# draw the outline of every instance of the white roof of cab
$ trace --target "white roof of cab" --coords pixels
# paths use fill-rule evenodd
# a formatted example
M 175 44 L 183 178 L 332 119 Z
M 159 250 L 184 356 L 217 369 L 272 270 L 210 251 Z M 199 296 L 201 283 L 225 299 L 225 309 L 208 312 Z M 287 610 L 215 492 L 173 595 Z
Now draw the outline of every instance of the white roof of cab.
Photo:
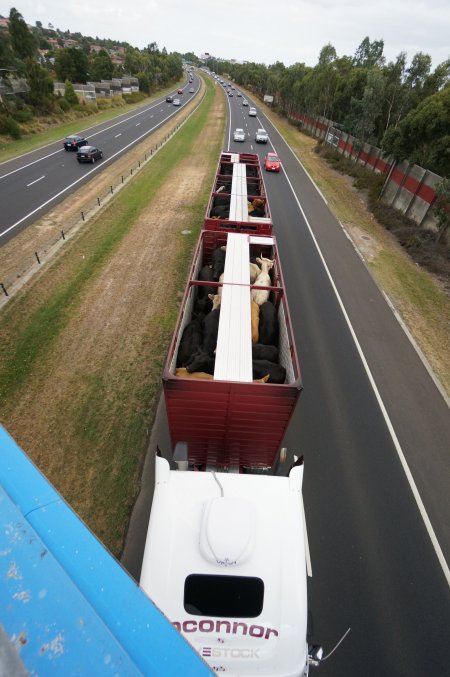
M 219 662 L 230 675 L 300 675 L 306 660 L 307 599 L 303 505 L 301 492 L 303 466 L 293 467 L 289 477 L 225 473 L 171 471 L 167 460 L 156 457 L 156 484 L 141 575 L 140 585 L 153 601 L 182 632 L 195 649 L 208 660 L 204 647 L 233 647 L 237 652 L 233 659 L 222 651 Z M 262 612 L 257 618 L 220 619 L 191 614 L 185 611 L 183 602 L 185 581 L 190 574 L 246 576 L 261 578 L 264 584 L 264 600 Z M 251 651 L 257 660 L 243 660 Z M 210 658 L 213 665 L 219 664 L 217 658 Z

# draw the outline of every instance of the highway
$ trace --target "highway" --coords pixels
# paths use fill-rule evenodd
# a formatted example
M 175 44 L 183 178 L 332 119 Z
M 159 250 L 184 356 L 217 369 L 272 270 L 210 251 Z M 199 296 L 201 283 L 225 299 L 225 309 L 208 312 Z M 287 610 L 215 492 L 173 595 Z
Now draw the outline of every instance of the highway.
M 450 676 L 450 597 L 449 593 L 450 529 L 449 459 L 450 421 L 448 404 L 366 266 L 301 164 L 255 102 L 259 116 L 250 119 L 240 97 L 229 98 L 229 124 L 224 146 L 238 152 L 257 152 L 261 158 L 273 147 L 283 162 L 282 173 L 264 174 L 305 388 L 284 441 L 289 449 L 305 456 L 304 500 L 313 575 L 309 582 L 309 602 L 314 620 L 313 642 L 323 644 L 326 654 L 350 626 L 351 631 L 337 651 L 317 669 L 322 677 Z M 86 136 L 104 151 L 104 160 L 94 166 L 80 164 L 57 143 L 0 166 L 0 198 L 2 202 L 0 246 L 41 214 L 107 164 L 180 110 L 162 100 L 87 131 Z M 148 482 L 144 482 L 139 515 L 134 514 L 122 563 L 138 579 L 151 499 Z M 154 439 L 167 439 L 167 425 L 162 411 L 154 428 Z M 254 143 L 256 128 L 263 127 L 270 133 L 268 146 Z M 234 143 L 231 132 L 240 126 L 249 134 L 244 143 Z
M 314 620 L 314 643 L 322 643 L 327 653 L 350 626 L 351 632 L 333 656 L 319 667 L 322 676 L 450 676 L 450 604 L 448 570 L 450 551 L 449 517 L 450 513 L 449 473 L 450 421 L 448 405 L 366 267 L 308 175 L 271 123 L 258 111 L 258 118 L 251 118 L 237 96 L 229 98 L 230 120 L 228 145 L 235 152 L 257 152 L 261 158 L 273 147 L 283 162 L 283 172 L 264 175 L 277 240 L 303 378 L 304 388 L 284 443 L 305 457 L 304 499 L 313 575 L 309 583 L 310 606 Z M 262 126 L 270 133 L 267 146 L 254 143 L 254 134 Z M 232 142 L 232 130 L 242 126 L 249 134 L 245 143 Z
M 82 129 L 83 121 L 79 121 L 79 126 L 71 133 L 79 133 L 86 137 L 91 145 L 95 145 L 103 151 L 103 158 L 94 165 L 77 163 L 76 153 L 64 149 L 61 140 L 4 163 L 0 164 L 0 202 L 2 206 L 0 217 L 0 247 L 69 195 L 91 179 L 108 165 L 148 136 L 171 118 L 182 115 L 182 110 L 199 91 L 199 79 L 194 76 L 193 86 L 195 93 L 189 93 L 190 83 L 183 84 L 184 94 L 179 96 L 181 104 L 178 108 L 171 103 L 166 103 L 165 96 L 151 103 L 96 126 Z

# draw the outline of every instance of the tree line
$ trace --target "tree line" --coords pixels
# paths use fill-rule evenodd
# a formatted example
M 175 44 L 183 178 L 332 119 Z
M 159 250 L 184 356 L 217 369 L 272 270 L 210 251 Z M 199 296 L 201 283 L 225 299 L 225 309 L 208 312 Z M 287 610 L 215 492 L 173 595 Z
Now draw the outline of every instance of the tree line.
M 182 56 L 176 53 L 167 53 L 166 49 L 159 50 L 155 41 L 142 50 L 137 49 L 126 43 L 120 43 L 56 30 L 44 28 L 39 21 L 30 29 L 17 9 L 11 8 L 8 30 L 0 30 L 0 80 L 8 92 L 12 80 L 25 79 L 28 92 L 17 95 L 0 96 L 0 132 L 17 136 L 21 134 L 17 123 L 26 122 L 36 115 L 44 115 L 64 112 L 80 104 L 73 88 L 73 83 L 95 82 L 130 75 L 138 78 L 140 91 L 147 94 L 180 79 L 182 75 Z M 123 64 L 113 63 L 109 50 L 121 47 L 124 54 Z M 54 95 L 54 81 L 65 82 L 65 93 L 63 97 Z M 76 46 L 64 47 L 65 41 L 69 38 L 76 42 Z M 91 52 L 92 43 L 102 46 L 100 51 Z M 58 47 L 54 47 L 48 40 L 57 39 Z
M 401 52 L 394 61 L 387 62 L 383 54 L 384 42 L 365 37 L 352 56 L 338 56 L 335 48 L 329 43 L 321 49 L 317 64 L 313 68 L 299 62 L 287 68 L 281 61 L 269 66 L 253 63 L 240 64 L 210 59 L 208 65 L 211 70 L 217 68 L 220 74 L 227 74 L 238 84 L 249 87 L 261 98 L 266 94 L 274 96 L 274 105 L 284 114 L 295 112 L 315 116 L 322 116 L 333 121 L 342 129 L 362 141 L 376 145 L 399 160 L 407 159 L 443 176 L 450 176 L 450 58 L 431 70 L 431 56 L 421 52 L 416 53 L 409 64 L 406 52 Z

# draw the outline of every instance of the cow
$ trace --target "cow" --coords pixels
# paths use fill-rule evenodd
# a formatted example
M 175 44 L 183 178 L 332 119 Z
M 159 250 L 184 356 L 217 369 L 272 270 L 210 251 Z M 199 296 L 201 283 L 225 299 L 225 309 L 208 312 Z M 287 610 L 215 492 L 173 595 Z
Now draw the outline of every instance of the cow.
M 266 360 L 274 363 L 278 363 L 279 359 L 278 348 L 274 345 L 266 345 L 261 343 L 257 343 L 252 345 L 252 360 Z M 189 365 L 186 366 L 189 368 Z
M 261 253 L 261 257 L 257 257 L 256 261 L 261 265 L 261 273 L 254 282 L 254 286 L 258 286 L 262 287 L 271 286 L 271 280 L 269 270 L 274 266 L 274 261 L 263 257 Z M 260 306 L 269 299 L 269 290 L 263 290 L 251 289 L 251 298 Z
M 278 345 L 279 337 L 279 324 L 277 312 L 274 305 L 269 300 L 260 305 L 259 324 L 259 343 L 267 345 Z
M 189 373 L 194 372 L 205 372 L 209 374 L 214 374 L 215 361 L 215 357 L 210 355 L 207 352 L 199 351 L 193 355 L 190 361 L 186 364 L 186 368 Z
M 202 323 L 200 318 L 193 318 L 185 327 L 180 342 L 177 355 L 177 367 L 185 367 L 191 358 L 193 354 L 197 352 L 203 343 L 203 336 Z
M 207 353 L 208 355 L 213 356 L 216 348 L 220 315 L 220 308 L 221 296 L 217 294 L 215 295 L 210 294 L 209 297 L 213 303 L 213 309 L 205 317 L 203 321 L 203 336 L 202 351 Z
M 250 280 L 250 284 L 254 284 L 255 281 L 261 272 L 261 270 L 257 264 L 255 263 L 250 262 L 249 264 Z
M 213 279 L 217 281 L 222 273 L 224 272 L 226 252 L 226 245 L 213 249 L 212 255 L 212 259 Z
M 185 378 L 201 379 L 206 380 L 213 380 L 213 376 L 211 374 L 202 372 L 188 372 L 186 368 L 177 368 L 174 374 L 178 377 Z
M 252 344 L 258 343 L 259 339 L 259 331 L 258 329 L 259 325 L 259 316 L 260 308 L 257 303 L 251 300 L 251 336 Z
M 206 314 L 212 310 L 212 303 L 209 297 L 209 294 L 216 294 L 216 286 L 200 285 L 196 287 L 196 299 L 194 309 L 194 314 L 199 315 Z M 213 281 L 213 270 L 211 265 L 206 265 L 201 268 L 198 277 L 198 281 Z
M 220 206 L 215 206 L 211 208 L 210 213 L 210 217 L 212 218 L 225 219 L 229 218 L 230 206 L 228 205 L 218 205 Z
M 283 366 L 267 360 L 252 360 L 253 375 L 253 379 L 259 379 L 266 375 L 269 375 L 269 383 L 280 384 L 285 382 L 286 376 L 286 370 Z

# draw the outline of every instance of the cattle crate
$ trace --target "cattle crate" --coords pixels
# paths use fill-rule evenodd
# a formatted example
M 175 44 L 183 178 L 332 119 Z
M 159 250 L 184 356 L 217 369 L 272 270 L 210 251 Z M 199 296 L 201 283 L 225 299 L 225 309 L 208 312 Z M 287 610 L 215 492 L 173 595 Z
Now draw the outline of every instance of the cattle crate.
M 169 349 L 163 372 L 163 385 L 172 449 L 179 442 L 187 442 L 189 465 L 201 469 L 208 468 L 258 470 L 271 468 L 276 460 L 279 449 L 302 388 L 301 377 L 275 238 L 215 231 L 202 231 L 196 249 L 174 334 Z M 184 329 L 193 317 L 199 287 L 205 285 L 219 287 L 217 282 L 198 282 L 198 274 L 203 266 L 211 263 L 213 250 L 223 245 L 227 245 L 218 338 L 215 360 L 214 377 L 209 380 L 176 376 L 178 350 Z M 260 255 L 275 260 L 271 272 L 270 299 L 275 307 L 279 328 L 278 341 L 279 363 L 287 371 L 284 383 L 254 382 L 252 378 L 252 354 L 250 308 L 250 292 L 253 287 L 250 283 L 248 259 Z M 239 256 L 242 264 L 239 270 Z
M 271 215 L 258 155 L 254 154 L 225 152 L 221 154 L 204 220 L 204 229 L 228 232 L 245 232 L 263 235 L 271 235 L 272 231 Z

